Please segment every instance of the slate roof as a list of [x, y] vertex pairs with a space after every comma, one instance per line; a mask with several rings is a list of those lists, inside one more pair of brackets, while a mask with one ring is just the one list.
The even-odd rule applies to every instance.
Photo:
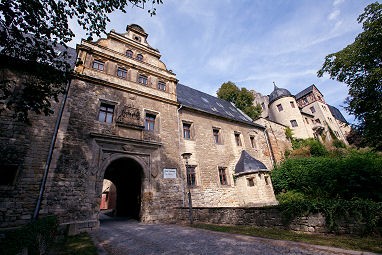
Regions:
[[[60, 59], [65, 60], [69, 63], [72, 69], [74, 69], [76, 61], [77, 55], [76, 49], [69, 47], [65, 48], [65, 47], [59, 44], [54, 47], [57, 51], [62, 52], [59, 56]], [[64, 58], [62, 53], [64, 52], [67, 51], [67, 57]]]
[[269, 96], [269, 105], [278, 99], [285, 97], [292, 97], [292, 95], [288, 90], [283, 88], [279, 88], [275, 85], [274, 84], [274, 89], [272, 93]]
[[295, 95], [296, 100], [298, 100], [300, 98], [313, 91], [313, 86], [315, 85], [312, 85], [308, 87], [301, 91]]
[[334, 107], [335, 106], [328, 105], [329, 108], [333, 116], [333, 117], [342, 122], [347, 123], [348, 123], [338, 108]]
[[253, 123], [251, 118], [246, 115], [232, 104], [229, 102], [210, 95], [187, 86], [178, 83], [177, 88], [177, 99], [180, 104], [186, 107], [207, 113], [217, 116], [223, 117], [232, 120], [244, 123], [262, 128], [265, 128], [259, 124]]
[[244, 150], [243, 150], [241, 154], [241, 156], [235, 167], [235, 174], [251, 173], [258, 172], [262, 172], [266, 171], [267, 172], [269, 171], [265, 165], [260, 161], [252, 157], [249, 153]]

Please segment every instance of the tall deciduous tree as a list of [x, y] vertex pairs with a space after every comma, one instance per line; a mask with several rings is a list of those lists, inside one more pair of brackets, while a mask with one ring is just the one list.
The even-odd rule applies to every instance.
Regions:
[[252, 93], [245, 88], [238, 88], [234, 82], [228, 81], [229, 82], [223, 83], [217, 92], [218, 97], [233, 103], [241, 110], [246, 114], [253, 119], [256, 119], [260, 117], [262, 109], [260, 105], [253, 106], [254, 97]]
[[382, 150], [382, 134], [381, 130], [382, 124], [382, 4], [377, 2], [367, 6], [362, 14], [358, 18], [358, 22], [363, 24], [363, 31], [357, 36], [354, 42], [338, 52], [326, 56], [325, 61], [322, 67], [317, 73], [320, 78], [324, 73], [328, 73], [331, 78], [346, 83], [349, 89], [349, 96], [346, 101], [346, 110], [355, 116], [359, 123], [356, 128], [369, 144], [377, 149]]
[[[84, 0], [34, 0], [30, 1], [20, 0], [0, 0], [0, 65], [2, 72], [0, 76], [0, 103], [13, 110], [19, 118], [25, 119], [30, 111], [48, 114], [52, 112], [50, 103], [51, 99], [57, 100], [58, 96], [64, 91], [65, 84], [69, 78], [70, 67], [67, 60], [67, 55], [65, 51], [58, 53], [55, 46], [60, 45], [65, 49], [68, 42], [72, 40], [75, 35], [69, 26], [69, 20], [75, 20], [85, 30], [90, 40], [93, 35], [99, 36], [105, 32], [106, 26], [109, 21], [108, 15], [117, 9], [125, 13], [127, 5], [136, 5], [144, 8], [144, 3], [151, 3], [151, 8], [147, 11], [152, 15], [156, 13], [155, 5], [162, 3], [162, 0], [112, 0], [106, 1]], [[4, 69], [20, 65], [20, 61], [30, 66], [24, 68], [23, 73], [28, 70], [27, 75], [31, 78], [25, 78], [18, 82], [18, 90], [13, 86], [16, 82], [4, 74]], [[5, 107], [0, 107], [0, 111]], [[38, 63], [38, 67], [34, 64]]]

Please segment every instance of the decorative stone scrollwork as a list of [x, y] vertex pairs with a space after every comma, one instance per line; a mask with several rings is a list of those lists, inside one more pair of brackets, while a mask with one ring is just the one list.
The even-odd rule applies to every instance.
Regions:
[[132, 105], [133, 104], [128, 104], [124, 106], [120, 112], [116, 120], [117, 124], [128, 125], [139, 126], [143, 126], [143, 122], [141, 119], [141, 117], [140, 110]]

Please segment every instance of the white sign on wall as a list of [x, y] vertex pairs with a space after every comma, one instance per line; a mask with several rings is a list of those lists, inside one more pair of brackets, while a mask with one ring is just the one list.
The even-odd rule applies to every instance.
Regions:
[[166, 179], [173, 179], [177, 178], [176, 170], [178, 169], [176, 169], [164, 168], [163, 171], [163, 178]]

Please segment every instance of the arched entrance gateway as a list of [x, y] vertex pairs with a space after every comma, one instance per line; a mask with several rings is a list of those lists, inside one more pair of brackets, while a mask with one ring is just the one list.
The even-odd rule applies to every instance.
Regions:
[[100, 211], [107, 210], [111, 216], [124, 217], [140, 220], [141, 201], [143, 174], [142, 166], [135, 160], [131, 158], [121, 158], [111, 162], [106, 169], [104, 176], [104, 180], [110, 180], [103, 182], [101, 206]]

